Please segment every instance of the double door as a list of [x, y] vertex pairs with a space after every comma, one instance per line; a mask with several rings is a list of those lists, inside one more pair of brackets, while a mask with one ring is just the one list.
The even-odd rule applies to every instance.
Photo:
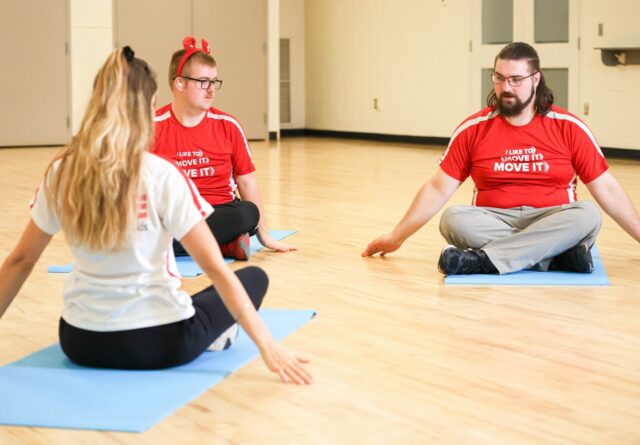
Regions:
[[469, 2], [472, 9], [471, 76], [471, 109], [476, 110], [486, 105], [486, 98], [493, 88], [490, 78], [495, 57], [506, 44], [515, 41], [523, 41], [532, 44], [540, 57], [542, 71], [548, 84], [554, 92], [556, 104], [575, 114], [579, 113], [580, 60], [579, 17], [579, 0], [483, 0]]
[[268, 135], [267, 116], [268, 106], [267, 33], [267, 0], [115, 0], [114, 5], [114, 33], [116, 46], [130, 45], [138, 55], [149, 62], [157, 73], [159, 88], [157, 105], [162, 106], [172, 101], [168, 76], [169, 63], [172, 53], [182, 48], [182, 39], [188, 35], [196, 37], [199, 47], [201, 38], [205, 38], [211, 45], [211, 51], [218, 65], [218, 77], [224, 81], [222, 89], [216, 93], [213, 106], [235, 116], [241, 123], [249, 139], [265, 139]]

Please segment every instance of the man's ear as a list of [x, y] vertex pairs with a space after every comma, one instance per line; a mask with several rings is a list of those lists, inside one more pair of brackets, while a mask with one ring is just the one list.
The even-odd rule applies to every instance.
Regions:
[[537, 88], [541, 79], [542, 74], [539, 72], [535, 75], [534, 76], [534, 80], [535, 88]]
[[183, 78], [177, 77], [174, 80], [174, 86], [177, 91], [182, 91], [184, 87], [184, 83], [182, 79]]

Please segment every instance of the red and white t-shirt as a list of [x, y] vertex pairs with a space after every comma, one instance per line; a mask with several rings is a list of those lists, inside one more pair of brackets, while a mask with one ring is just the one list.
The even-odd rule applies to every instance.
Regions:
[[[96, 331], [113, 331], [135, 329], [177, 322], [191, 317], [195, 313], [191, 297], [181, 289], [181, 282], [172, 248], [172, 238], [180, 239], [213, 211], [210, 205], [200, 197], [194, 184], [172, 162], [145, 152], [141, 169], [141, 190], [137, 202], [137, 218], [131, 244], [128, 248], [117, 252], [100, 252], [90, 251], [80, 246], [69, 245], [74, 258], [72, 271], [66, 278], [63, 291], [64, 301], [62, 316], [67, 323], [79, 328]], [[55, 209], [48, 203], [44, 193], [43, 179], [31, 204], [31, 218], [42, 231], [52, 235], [61, 229]], [[51, 172], [46, 181], [51, 180]]]
[[154, 153], [176, 162], [194, 182], [203, 198], [213, 205], [228, 203], [236, 198], [237, 186], [234, 178], [255, 171], [247, 139], [238, 121], [233, 116], [211, 107], [201, 122], [193, 127], [186, 127], [177, 120], [170, 104], [156, 110], [156, 129]]
[[507, 208], [530, 206], [538, 208], [566, 204], [576, 201], [576, 175], [585, 183], [591, 182], [607, 170], [608, 166], [600, 148], [588, 127], [577, 117], [558, 107], [553, 106], [546, 115], [536, 114], [531, 122], [523, 126], [513, 126], [492, 107], [488, 107], [466, 119], [454, 132], [447, 148], [439, 162], [441, 169], [452, 178], [463, 181], [470, 175], [475, 183], [473, 204], [485, 207]]

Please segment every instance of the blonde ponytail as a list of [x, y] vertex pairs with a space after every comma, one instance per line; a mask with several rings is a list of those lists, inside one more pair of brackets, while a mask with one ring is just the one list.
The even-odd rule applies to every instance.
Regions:
[[69, 242], [94, 251], [115, 251], [123, 249], [130, 244], [136, 218], [136, 198], [139, 191], [140, 172], [143, 155], [149, 148], [153, 139], [152, 99], [157, 87], [154, 75], [144, 60], [134, 58], [131, 48], [114, 50], [96, 76], [93, 92], [79, 131], [68, 146], [63, 149], [56, 169], [52, 171], [53, 163], [49, 166], [46, 177], [52, 172], [51, 180], [47, 182], [45, 189], [47, 200], [54, 205], [64, 232]]

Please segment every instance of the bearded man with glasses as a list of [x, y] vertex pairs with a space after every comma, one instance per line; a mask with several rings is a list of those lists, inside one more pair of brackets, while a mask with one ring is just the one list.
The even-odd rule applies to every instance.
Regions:
[[516, 42], [504, 47], [496, 57], [492, 77], [494, 88], [488, 98], [488, 107], [469, 117], [456, 128], [439, 162], [440, 170], [423, 185], [406, 214], [392, 231], [372, 241], [363, 252], [363, 256], [393, 252], [409, 237], [430, 220], [446, 203], [466, 178], [471, 176], [475, 184], [472, 205], [448, 207], [440, 219], [440, 231], [449, 244], [440, 255], [438, 266], [442, 274], [504, 274], [524, 269], [555, 270], [590, 273], [594, 270], [590, 251], [601, 226], [601, 214], [594, 202], [578, 200], [576, 193], [576, 178], [580, 178], [598, 203], [627, 233], [640, 243], [640, 217], [626, 193], [610, 172], [602, 152], [591, 131], [580, 119], [554, 104], [554, 95], [546, 85], [536, 50], [526, 43]]
[[[156, 132], [154, 153], [175, 161], [196, 186], [201, 196], [214, 207], [214, 211], [206, 220], [225, 257], [247, 261], [250, 252], [249, 237], [256, 233], [264, 246], [276, 251], [284, 252], [296, 249], [272, 238], [268, 229], [248, 142], [241, 125], [236, 118], [211, 106], [216, 92], [224, 83], [218, 78], [216, 60], [211, 56], [208, 42], [203, 38], [199, 49], [194, 38], [188, 35], [183, 41], [184, 48], [174, 53], [171, 59], [169, 71], [169, 81], [174, 101], [156, 111]], [[176, 255], [187, 255], [178, 241], [174, 241], [174, 251]]]

